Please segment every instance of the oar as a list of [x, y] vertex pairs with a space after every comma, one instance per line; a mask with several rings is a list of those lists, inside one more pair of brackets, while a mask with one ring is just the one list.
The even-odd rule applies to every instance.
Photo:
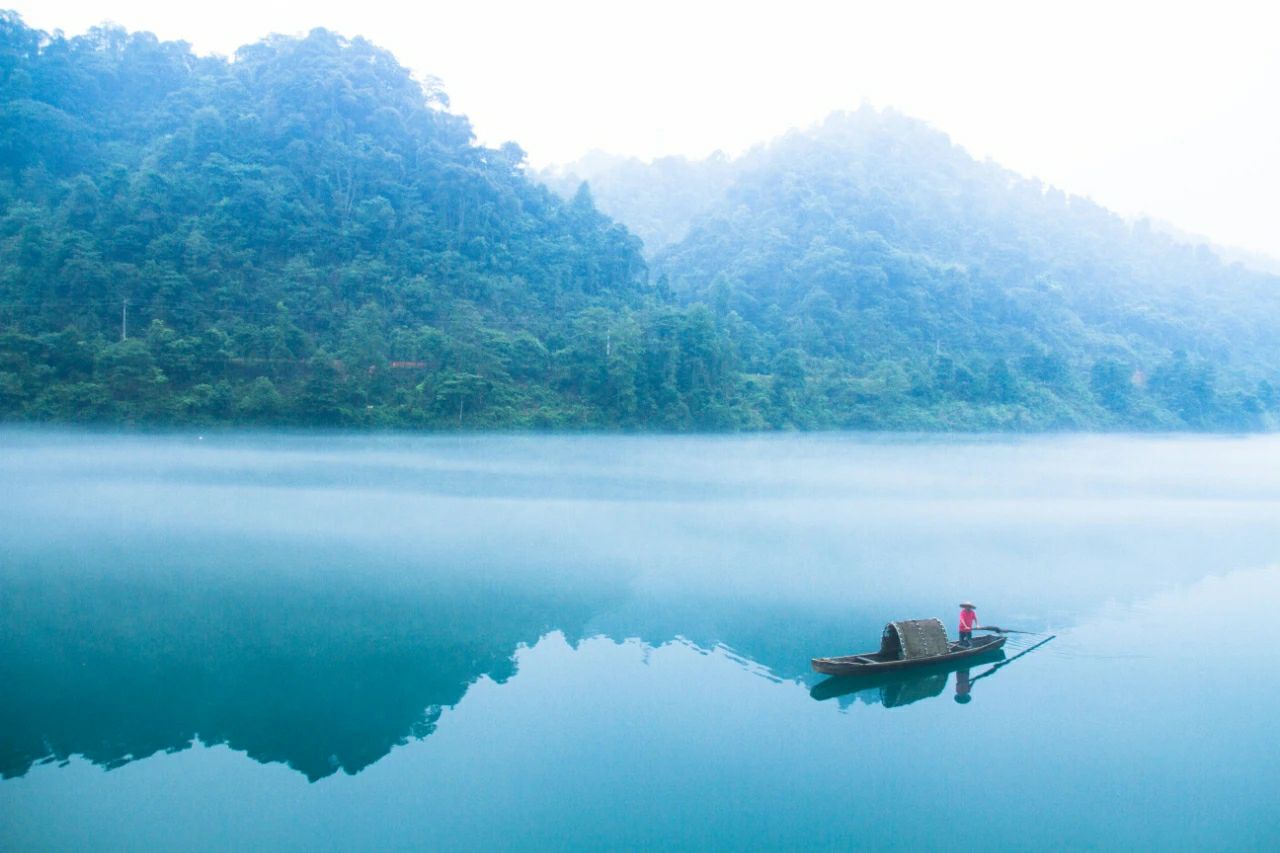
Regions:
[[1033, 632], [1010, 629], [1006, 629], [994, 626], [979, 626], [974, 628], [974, 630], [990, 631], [1005, 634], [1020, 634], [1035, 635], [1043, 632]]
[[[989, 669], [970, 679], [970, 684], [983, 677], [993, 674], [998, 669], [1031, 652], [1047, 643], [1056, 637], [1056, 635], [1051, 635], [1043, 640], [1015, 655], [994, 665]], [[1028, 632], [1017, 632], [1020, 633], [1030, 633]]]

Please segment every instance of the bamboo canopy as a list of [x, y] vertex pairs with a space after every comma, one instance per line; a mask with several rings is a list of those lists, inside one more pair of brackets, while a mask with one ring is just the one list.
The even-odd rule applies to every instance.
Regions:
[[881, 654], [887, 660], [907, 660], [944, 655], [950, 651], [949, 643], [944, 626], [939, 619], [908, 620], [893, 622], [887, 624], [882, 635]]

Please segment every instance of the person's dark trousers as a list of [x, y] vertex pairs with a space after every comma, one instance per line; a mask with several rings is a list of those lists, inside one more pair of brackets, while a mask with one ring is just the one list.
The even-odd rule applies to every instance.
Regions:
[[960, 645], [967, 647], [971, 646], [972, 632], [970, 631], [960, 631], [959, 633]]

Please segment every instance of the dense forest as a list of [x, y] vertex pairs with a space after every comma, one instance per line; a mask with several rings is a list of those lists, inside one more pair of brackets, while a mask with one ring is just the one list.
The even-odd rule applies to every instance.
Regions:
[[384, 50], [318, 29], [303, 39], [271, 37], [226, 59], [198, 57], [185, 45], [108, 27], [71, 39], [32, 30], [10, 13], [0, 23], [0, 416], [30, 420], [432, 426], [455, 428], [580, 426], [682, 428], [733, 426], [729, 406], [737, 375], [709, 311], [660, 298], [649, 281], [638, 239], [597, 211], [585, 190], [566, 203], [525, 176], [520, 147], [481, 148], [434, 81], [417, 81]]
[[319, 29], [302, 38], [272, 36], [227, 58], [196, 56], [188, 46], [108, 26], [73, 38], [36, 31], [10, 13], [0, 14], [0, 419], [153, 424], [269, 424], [443, 428], [769, 429], [774, 428], [1007, 429], [1085, 428], [1268, 429], [1280, 407], [1280, 279], [1255, 273], [967, 155], [940, 133], [898, 114], [868, 110], [841, 116], [735, 159], [599, 160], [591, 170], [567, 168], [531, 175], [519, 145], [481, 146], [434, 79], [416, 79], [385, 50]]
[[591, 158], [560, 168], [548, 182], [562, 175], [587, 175], [606, 212], [628, 220], [687, 222], [685, 234], [653, 251], [652, 273], [682, 301], [710, 305], [768, 426], [960, 429], [1253, 429], [1274, 426], [1280, 361], [1280, 277], [1222, 261], [1209, 247], [1181, 242], [1146, 222], [1130, 223], [1088, 201], [973, 158], [936, 129], [900, 114], [866, 107], [790, 134], [729, 162], [717, 154], [705, 161], [709, 179], [689, 183], [699, 191], [700, 211], [689, 197], [634, 189], [647, 184], [658, 187], [698, 165], [669, 159], [654, 161], [650, 181], [637, 161]]

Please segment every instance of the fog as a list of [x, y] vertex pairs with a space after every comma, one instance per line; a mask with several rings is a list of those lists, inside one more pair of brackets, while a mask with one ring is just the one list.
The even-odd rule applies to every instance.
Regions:
[[[819, 613], [912, 606], [947, 612], [960, 597], [979, 597], [1038, 624], [1063, 623], [1111, 600], [1127, 601], [1211, 574], [1268, 564], [1280, 554], [1280, 439], [1075, 437], [1012, 439], [836, 436], [720, 437], [464, 437], [241, 435], [120, 436], [8, 431], [0, 461], [7, 490], [0, 508], [6, 552], [76, 572], [99, 562], [106, 573], [238, 572], [337, 577], [412, 587], [454, 579], [462, 583], [604, 585], [643, 611], [647, 600], [677, 607], [714, 598], [723, 609], [762, 604]], [[642, 625], [614, 629], [643, 634]]]
[[317, 25], [373, 40], [418, 72], [442, 78], [456, 109], [470, 115], [483, 142], [519, 141], [537, 166], [572, 160], [591, 149], [648, 157], [676, 154], [701, 156], [717, 149], [735, 152], [864, 101], [900, 109], [931, 122], [976, 154], [1131, 215], [1147, 214], [1223, 243], [1278, 255], [1276, 198], [1280, 196], [1280, 172], [1270, 167], [1271, 154], [1280, 144], [1280, 118], [1270, 106], [1280, 78], [1280, 60], [1275, 52], [1276, 11], [1256, 3], [1218, 3], [1209, 11], [1190, 5], [1081, 3], [1065, 11], [1006, 2], [969, 6], [921, 2], [878, 7], [820, 2], [791, 5], [784, 14], [766, 3], [594, 4], [572, 2], [407, 7], [388, 3], [229, 3], [207, 6], [138, 0], [18, 2], [11, 4], [34, 26], [77, 33], [106, 19], [225, 54], [270, 32], [301, 33]]

